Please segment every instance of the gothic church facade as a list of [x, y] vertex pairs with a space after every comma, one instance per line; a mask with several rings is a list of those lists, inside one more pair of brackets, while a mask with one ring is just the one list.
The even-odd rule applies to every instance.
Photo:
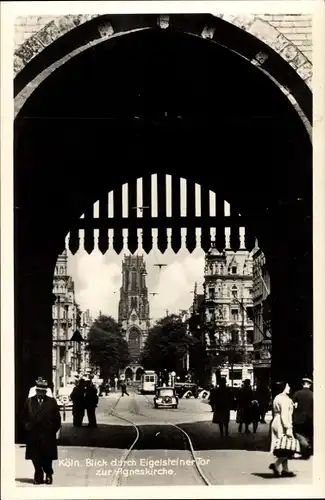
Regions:
[[134, 381], [140, 379], [143, 370], [140, 364], [140, 360], [141, 352], [145, 344], [150, 326], [150, 318], [148, 294], [148, 290], [146, 284], [146, 268], [143, 256], [125, 256], [122, 265], [122, 286], [120, 290], [120, 299], [119, 304], [118, 319], [125, 333], [125, 337], [128, 344], [131, 361], [129, 365], [124, 371], [125, 377]]

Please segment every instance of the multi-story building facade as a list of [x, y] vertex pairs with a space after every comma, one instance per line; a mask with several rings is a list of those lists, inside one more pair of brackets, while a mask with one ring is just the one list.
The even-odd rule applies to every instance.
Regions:
[[83, 372], [90, 367], [90, 363], [89, 352], [86, 348], [86, 343], [88, 338], [88, 334], [91, 326], [93, 322], [93, 318], [90, 314], [89, 308], [85, 311], [80, 313], [80, 324], [79, 329], [84, 342], [81, 347], [81, 353], [80, 368], [81, 372]]
[[254, 337], [253, 341], [254, 347], [254, 358], [253, 362], [254, 368], [254, 376], [257, 383], [268, 384], [270, 376], [271, 362], [272, 333], [271, 324], [271, 318], [270, 295], [271, 291], [270, 278], [267, 268], [265, 255], [258, 246], [257, 240], [255, 246], [252, 252], [253, 264], [253, 306], [254, 328]]
[[213, 245], [206, 255], [204, 275], [204, 298], [200, 306], [201, 312], [203, 306], [205, 334], [205, 341], [208, 351], [223, 360], [220, 370], [220, 375], [226, 377], [227, 383], [233, 386], [240, 386], [243, 380], [248, 378], [253, 382], [253, 366], [251, 362], [251, 357], [253, 349], [253, 326], [252, 315], [253, 299], [252, 295], [253, 277], [253, 262], [250, 253], [245, 249], [240, 249], [236, 253], [229, 249], [219, 252]]
[[123, 371], [126, 378], [133, 380], [138, 380], [143, 370], [140, 364], [140, 358], [141, 352], [145, 344], [150, 326], [148, 291], [146, 284], [146, 268], [143, 256], [125, 256], [122, 265], [122, 286], [120, 290], [120, 296], [118, 316], [118, 320], [125, 332], [125, 338], [128, 344], [131, 361], [128, 367]]
[[55, 392], [60, 387], [67, 384], [71, 376], [71, 372], [79, 370], [84, 342], [75, 342], [70, 340], [75, 333], [80, 322], [80, 312], [75, 299], [75, 287], [74, 282], [68, 274], [67, 266], [68, 260], [67, 251], [65, 250], [58, 258], [54, 272], [53, 285], [53, 293], [56, 297], [52, 310], [53, 325], [52, 334], [52, 340], [53, 379], [55, 387]]

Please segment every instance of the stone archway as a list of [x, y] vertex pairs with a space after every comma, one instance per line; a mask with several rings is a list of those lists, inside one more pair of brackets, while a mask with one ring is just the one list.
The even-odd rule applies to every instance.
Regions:
[[[288, 100], [269, 78], [246, 59], [219, 44], [175, 30], [149, 29], [135, 32], [98, 44], [74, 57], [54, 71], [30, 95], [15, 120], [15, 301], [16, 397], [19, 410], [34, 379], [40, 375], [51, 378], [52, 287], [53, 271], [67, 233], [95, 201], [107, 198], [107, 192], [148, 173], [169, 173], [186, 178], [220, 194], [243, 216], [265, 250], [270, 267], [273, 295], [273, 354], [277, 371], [273, 376], [298, 378], [312, 367], [312, 252], [311, 143], [305, 128]], [[190, 102], [195, 112], [184, 118], [181, 127], [173, 122], [163, 123], [156, 127], [154, 113], [174, 109], [174, 102], [184, 103], [182, 112]], [[127, 118], [129, 110], [139, 113], [136, 98], [139, 88], [150, 106], [140, 128]], [[112, 127], [107, 120], [93, 120], [100, 115], [110, 117], [114, 110], [118, 115]], [[136, 68], [150, 67], [142, 81]], [[202, 79], [202, 62], [210, 72]], [[117, 72], [117, 62], [124, 61], [121, 72]], [[129, 77], [126, 60], [132, 71], [132, 82]], [[300, 88], [307, 87], [298, 75]], [[271, 120], [255, 119], [262, 116], [271, 116]], [[145, 115], [145, 105], [139, 110]], [[297, 347], [293, 356], [292, 344]], [[239, 74], [242, 86], [237, 84]], [[159, 49], [161, 58], [156, 58]]]
[[136, 381], [140, 381], [141, 377], [144, 372], [144, 369], [141, 367], [137, 368], [137, 369], [135, 373], [135, 377]]
[[133, 380], [133, 371], [131, 367], [127, 367], [125, 370], [124, 375], [125, 373], [125, 378], [128, 379]]
[[[54, 19], [32, 36], [15, 51], [14, 59], [15, 89], [15, 116], [34, 91], [51, 73], [77, 55], [99, 44], [127, 34], [150, 29], [173, 30], [182, 32], [220, 44], [235, 52], [258, 67], [288, 96], [310, 132], [311, 116], [309, 112], [311, 104], [311, 96], [310, 92], [312, 73], [312, 65], [301, 51], [271, 24], [256, 15], [246, 15], [242, 16], [226, 14], [215, 15], [157, 15], [150, 14], [146, 15], [75, 15], [61, 16]], [[56, 46], [51, 55], [43, 58], [44, 48]], [[28, 70], [28, 64], [33, 61], [33, 71]]]

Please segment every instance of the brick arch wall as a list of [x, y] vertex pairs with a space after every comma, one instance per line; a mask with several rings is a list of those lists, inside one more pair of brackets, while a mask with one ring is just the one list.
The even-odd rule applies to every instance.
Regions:
[[[220, 14], [219, 16], [232, 23], [258, 35], [262, 35], [266, 43], [274, 48], [274, 41], [277, 40], [278, 49], [276, 50], [285, 57], [289, 49], [283, 51], [287, 47], [295, 47], [304, 57], [305, 64], [312, 61], [312, 16], [304, 14], [264, 14], [245, 16], [224, 15]], [[15, 25], [15, 74], [17, 74], [24, 65], [26, 58], [22, 54], [22, 47], [32, 48], [31, 59], [45, 47], [67, 32], [97, 16], [97, 15], [86, 15], [68, 16], [21, 16], [16, 18]], [[36, 41], [45, 32], [50, 34], [46, 42], [44, 38], [39, 46]]]
[[[171, 27], [182, 32], [223, 44], [257, 66], [269, 77], [274, 81], [290, 100], [310, 133], [311, 112], [307, 113], [307, 108], [311, 108], [311, 99], [305, 89], [301, 87], [300, 80], [310, 90], [312, 75], [312, 64], [300, 49], [267, 20], [255, 15], [238, 15], [222, 14], [217, 16], [209, 15], [164, 15], [125, 16], [72, 15], [55, 17], [34, 33], [15, 50], [14, 59], [14, 75], [19, 78], [19, 73], [47, 47], [56, 42], [64, 35], [89, 22], [98, 20], [95, 31], [84, 45], [80, 46], [76, 49], [70, 48], [63, 58], [59, 52], [56, 60], [42, 71], [20, 91], [15, 99], [15, 116], [19, 111], [24, 103], [39, 84], [53, 71], [72, 57], [94, 45], [132, 31], [157, 27], [164, 29]], [[296, 74], [295, 82], [286, 83], [286, 77], [283, 71], [277, 69], [275, 77], [271, 74], [279, 61], [288, 64]], [[227, 38], [220, 38], [219, 26], [220, 20], [238, 30]], [[248, 33], [248, 46], [244, 43], [238, 45], [237, 37], [243, 32]], [[42, 26], [43, 17], [33, 28]], [[301, 90], [305, 98], [301, 99]], [[299, 103], [304, 99], [304, 104]]]

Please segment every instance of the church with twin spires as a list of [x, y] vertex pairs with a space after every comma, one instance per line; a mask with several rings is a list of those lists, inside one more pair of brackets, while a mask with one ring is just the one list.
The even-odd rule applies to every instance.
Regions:
[[143, 371], [140, 365], [140, 356], [146, 340], [150, 326], [150, 318], [148, 294], [148, 290], [146, 284], [146, 268], [143, 256], [129, 256], [125, 255], [122, 265], [122, 285], [120, 291], [120, 298], [118, 312], [118, 320], [125, 332], [125, 338], [128, 344], [131, 361], [129, 365], [124, 371], [125, 377], [134, 380], [139, 380]]

